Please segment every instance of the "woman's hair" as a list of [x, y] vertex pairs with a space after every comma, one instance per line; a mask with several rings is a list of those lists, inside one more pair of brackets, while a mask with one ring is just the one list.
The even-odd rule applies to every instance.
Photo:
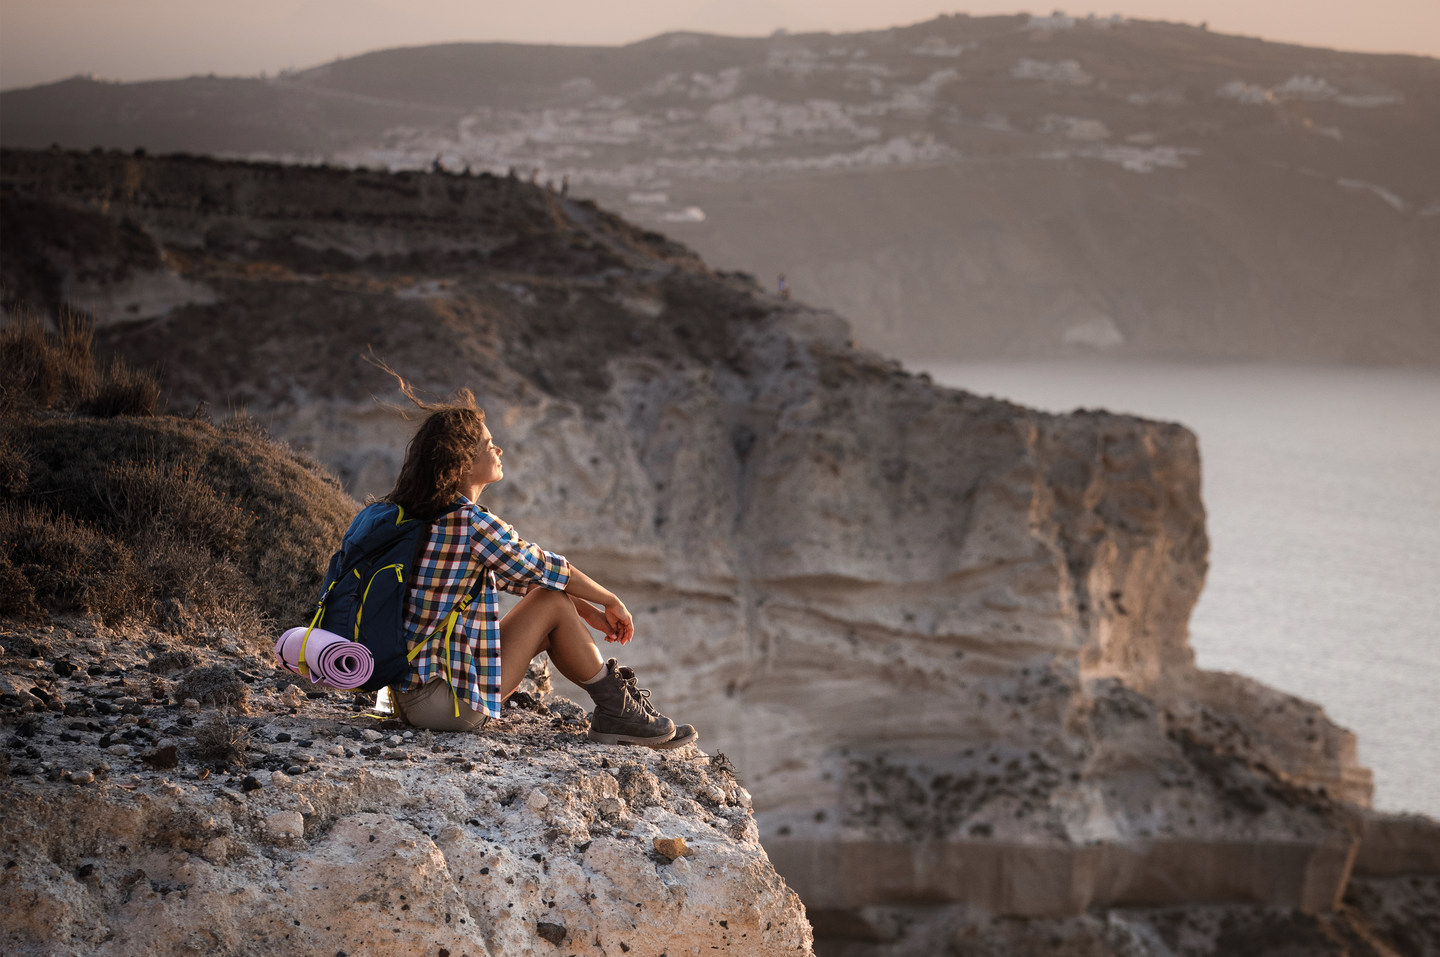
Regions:
[[458, 390], [448, 402], [428, 403], [418, 398], [409, 384], [397, 374], [386, 368], [398, 381], [401, 392], [418, 408], [428, 413], [408, 445], [405, 459], [394, 488], [384, 499], [418, 516], [433, 516], [454, 501], [473, 462], [484, 422], [484, 412], [476, 405], [473, 393], [468, 389]]

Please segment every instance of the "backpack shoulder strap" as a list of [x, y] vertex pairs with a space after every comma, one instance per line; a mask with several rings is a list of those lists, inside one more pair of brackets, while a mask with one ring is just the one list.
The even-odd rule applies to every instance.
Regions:
[[[443, 639], [444, 646], [443, 663], [454, 701], [454, 716], [459, 717], [459, 701], [451, 668], [449, 648], [452, 636], [459, 619], [483, 589], [485, 584], [484, 565], [476, 571], [474, 578], [466, 592], [427, 636], [419, 640], [406, 656], [411, 663], [431, 641]], [[434, 522], [440, 518], [462, 507], [464, 503], [453, 504], [430, 521], [418, 539], [412, 569], [417, 571], [430, 537]]]

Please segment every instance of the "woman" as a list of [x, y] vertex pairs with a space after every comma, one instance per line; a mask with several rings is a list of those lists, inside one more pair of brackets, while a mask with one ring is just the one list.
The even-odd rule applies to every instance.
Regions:
[[[436, 515], [423, 556], [411, 581], [403, 617], [410, 652], [421, 646], [404, 684], [390, 690], [401, 717], [414, 725], [440, 731], [468, 731], [499, 715], [501, 702], [517, 689], [535, 655], [545, 651], [563, 676], [586, 689], [595, 705], [588, 738], [604, 744], [639, 744], [659, 748], [676, 748], [698, 740], [694, 727], [676, 724], [649, 705], [649, 691], [637, 688], [633, 671], [603, 659], [586, 625], [602, 631], [609, 642], [628, 643], [635, 633], [631, 615], [618, 597], [559, 556], [520, 539], [513, 528], [478, 503], [486, 487], [503, 478], [502, 450], [495, 444], [471, 391], [462, 389], [450, 403], [431, 404], [420, 401], [402, 379], [401, 390], [428, 415], [410, 443], [396, 486], [385, 499], [415, 515]], [[459, 617], [448, 644], [435, 631], [471, 587], [478, 573], [484, 586]], [[498, 588], [525, 596], [498, 622]]]

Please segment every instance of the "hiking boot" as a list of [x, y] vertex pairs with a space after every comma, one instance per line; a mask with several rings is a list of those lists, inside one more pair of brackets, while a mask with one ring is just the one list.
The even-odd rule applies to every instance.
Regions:
[[606, 675], [598, 681], [584, 686], [596, 704], [588, 735], [588, 739], [604, 744], [635, 744], [664, 748], [677, 734], [674, 721], [656, 711], [649, 703], [649, 690], [637, 688], [635, 674], [630, 668], [617, 666], [616, 659], [610, 658], [606, 665]]

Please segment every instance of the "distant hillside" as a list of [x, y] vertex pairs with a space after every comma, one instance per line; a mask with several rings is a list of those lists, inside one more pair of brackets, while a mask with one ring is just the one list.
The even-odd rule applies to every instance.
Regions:
[[0, 95], [4, 145], [187, 151], [349, 165], [516, 171], [588, 196], [686, 242], [716, 266], [752, 271], [768, 287], [784, 272], [796, 296], [846, 315], [861, 341], [899, 357], [970, 358], [1084, 354], [1436, 364], [1440, 358], [1440, 60], [1307, 49], [1155, 22], [955, 16], [890, 31], [745, 39], [675, 33], [619, 48], [457, 44], [381, 51], [270, 80], [202, 78], [126, 85], [79, 79]]

